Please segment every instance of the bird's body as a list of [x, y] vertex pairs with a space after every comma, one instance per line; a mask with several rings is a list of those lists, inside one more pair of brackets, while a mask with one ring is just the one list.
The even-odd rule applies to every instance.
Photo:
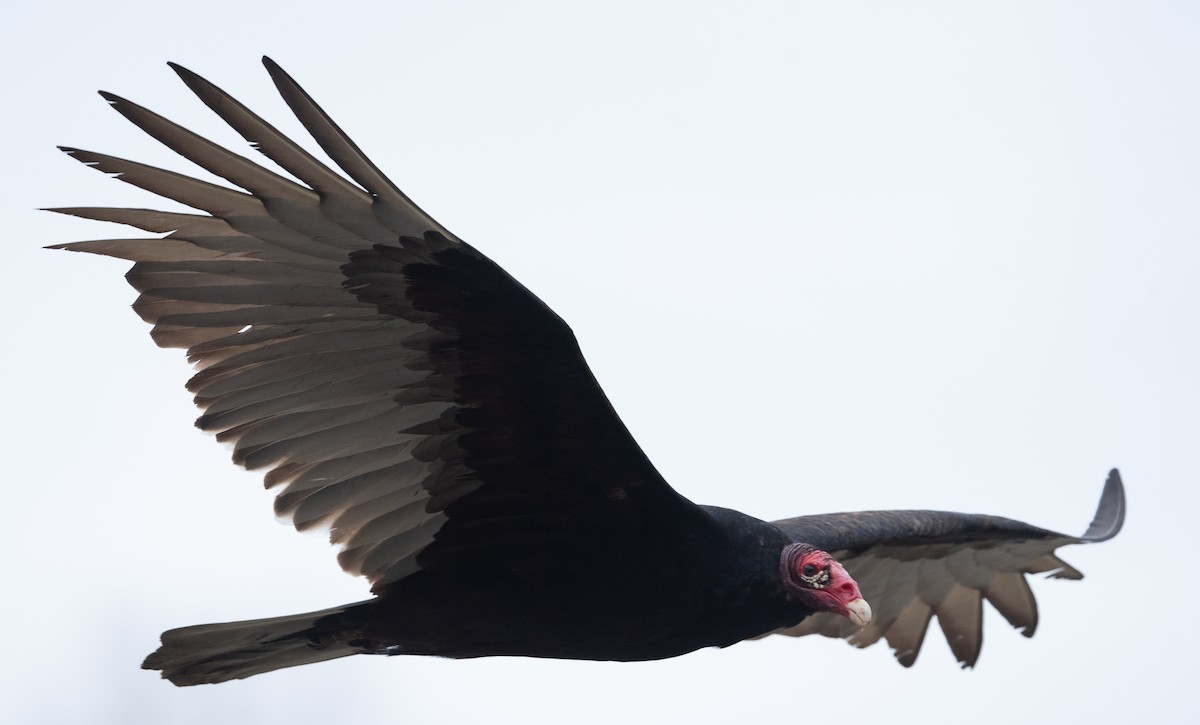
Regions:
[[231, 126], [300, 182], [262, 168], [122, 98], [103, 94], [121, 114], [177, 152], [246, 191], [235, 190], [101, 154], [69, 148], [67, 153], [123, 180], [206, 212], [198, 215], [137, 209], [71, 208], [59, 212], [169, 233], [162, 239], [115, 239], [59, 246], [134, 260], [127, 280], [142, 293], [134, 306], [160, 345], [185, 348], [199, 370], [187, 385], [205, 411], [196, 424], [233, 445], [235, 463], [266, 472], [266, 484], [279, 490], [275, 509], [301, 529], [328, 527], [343, 569], [371, 580], [374, 599], [313, 613], [170, 630], [145, 664], [178, 684], [217, 682], [352, 654], [505, 655], [613, 660], [655, 660], [774, 633], [843, 636], [862, 647], [884, 637], [906, 666], [914, 661], [930, 621], [936, 616], [959, 661], [972, 666], [980, 651], [984, 599], [1030, 636], [1038, 618], [1026, 574], [1047, 571], [1075, 579], [1081, 575], [1053, 555], [1057, 546], [1112, 538], [1124, 519], [1121, 478], [1113, 470], [1088, 533], [1076, 538], [1000, 518], [918, 510], [821, 515], [767, 522], [727, 509], [694, 505], [666, 483], [627, 431], [585, 363], [568, 324], [492, 261], [430, 218], [397, 189], [289, 76], [267, 60], [275, 84], [302, 123], [353, 182], [337, 174], [215, 86], [176, 65], [186, 84]]
[[[366, 641], [383, 644], [366, 648], [381, 651], [396, 642], [404, 653], [465, 657], [507, 655], [626, 661], [671, 657], [709, 646], [724, 647], [800, 621], [813, 610], [788, 597], [778, 579], [779, 553], [791, 541], [770, 525], [730, 510], [704, 509], [715, 517], [711, 533], [677, 538], [667, 531], [653, 537], [633, 536], [595, 548], [586, 540], [556, 548], [548, 555], [522, 557], [518, 565], [475, 571], [465, 576], [424, 570], [379, 592], [379, 614], [364, 631]], [[477, 616], [480, 602], [486, 603], [486, 617]], [[550, 579], [557, 583], [549, 592], [543, 584]]]
[[429, 655], [456, 658], [505, 655], [598, 660], [634, 661], [668, 658], [709, 646], [723, 647], [799, 623], [814, 610], [787, 594], [779, 579], [779, 555], [791, 541], [777, 527], [732, 510], [700, 507], [709, 520], [705, 529], [682, 535], [668, 527], [649, 535], [587, 537], [553, 546], [542, 546], [507, 563], [487, 557], [465, 570], [422, 570], [377, 590], [375, 599], [308, 615], [175, 630], [164, 635], [164, 647], [147, 661], [151, 667], [202, 669], [201, 682], [258, 673], [261, 661], [239, 648], [229, 651], [229, 635], [251, 632], [255, 641], [274, 640], [267, 669], [274, 669], [291, 656], [296, 664], [354, 654]]

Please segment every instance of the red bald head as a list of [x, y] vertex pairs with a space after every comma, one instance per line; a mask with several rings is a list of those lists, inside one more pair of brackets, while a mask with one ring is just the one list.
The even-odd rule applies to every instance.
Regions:
[[841, 564], [827, 553], [806, 544], [796, 543], [783, 548], [780, 559], [780, 575], [786, 591], [793, 597], [817, 612], [831, 612], [848, 618], [860, 626], [865, 626], [871, 620], [871, 609], [860, 593], [858, 585]]

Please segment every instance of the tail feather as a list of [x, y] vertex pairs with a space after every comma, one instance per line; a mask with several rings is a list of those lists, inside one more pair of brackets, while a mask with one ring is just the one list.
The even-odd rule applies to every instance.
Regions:
[[269, 671], [348, 656], [359, 651], [349, 644], [360, 618], [352, 611], [369, 601], [308, 613], [263, 619], [191, 626], [167, 631], [161, 635], [162, 645], [143, 662], [143, 669], [161, 670], [164, 678], [179, 686], [216, 683], [248, 677]]

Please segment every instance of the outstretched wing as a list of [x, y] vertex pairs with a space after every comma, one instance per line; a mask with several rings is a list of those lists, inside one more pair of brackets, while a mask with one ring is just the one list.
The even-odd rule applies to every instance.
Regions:
[[367, 576], [376, 589], [422, 568], [462, 566], [512, 558], [526, 547], [583, 535], [595, 538], [655, 526], [664, 521], [705, 526], [705, 516], [666, 484], [623, 426], [584, 361], [570, 328], [542, 302], [482, 254], [449, 233], [400, 192], [286, 73], [263, 59], [278, 89], [299, 120], [354, 183], [333, 171], [213, 84], [178, 66], [172, 66], [193, 92], [255, 147], [301, 182], [278, 175], [122, 98], [102, 92], [116, 110], [171, 149], [238, 187], [229, 188], [94, 152], [65, 148], [72, 157], [142, 188], [206, 213], [184, 214], [139, 209], [71, 208], [54, 211], [168, 233], [165, 238], [103, 240], [58, 246], [135, 261], [126, 278], [141, 294], [133, 308], [153, 326], [152, 337], [160, 346], [185, 348], [198, 371], [188, 384], [203, 412], [196, 425], [233, 445], [235, 463], [266, 472], [266, 484], [279, 490], [275, 509], [301, 529], [328, 526], [344, 569]]
[[1096, 514], [1086, 533], [1076, 538], [1000, 517], [931, 511], [886, 511], [830, 514], [799, 517], [773, 522], [795, 541], [803, 541], [828, 551], [845, 566], [873, 610], [872, 622], [861, 630], [844, 617], [817, 613], [796, 626], [774, 632], [794, 636], [817, 634], [845, 639], [861, 649], [885, 638], [902, 666], [914, 664], [931, 620], [935, 615], [956, 659], [966, 668], [976, 664], [982, 644], [982, 603], [984, 598], [1028, 638], [1034, 634], [1038, 619], [1036, 602], [1025, 575], [1049, 571], [1052, 578], [1080, 579], [1084, 575], [1055, 556], [1055, 550], [1064, 545], [1104, 541], [1119, 533], [1125, 513], [1124, 489], [1116, 468], [1108, 476]]

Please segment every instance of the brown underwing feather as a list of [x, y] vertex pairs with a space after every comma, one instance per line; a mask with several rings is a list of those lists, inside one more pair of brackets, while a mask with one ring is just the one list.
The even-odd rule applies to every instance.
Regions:
[[996, 572], [985, 589], [984, 594], [987, 599], [1013, 627], [1019, 629], [1024, 636], [1032, 637], [1036, 629], [1038, 618], [1036, 601], [1025, 576], [1019, 572]]
[[[178, 64], [167, 63], [197, 96], [256, 149], [309, 186], [325, 199], [336, 200], [345, 204], [356, 224], [382, 230], [370, 216], [370, 197], [368, 193], [332, 171], [305, 150], [214, 84]], [[388, 230], [374, 241], [384, 244], [394, 238], [395, 234]], [[372, 239], [372, 234], [347, 227], [364, 238]]]
[[[233, 231], [224, 221], [208, 216], [144, 209], [130, 209], [99, 207], [63, 207], [44, 210], [86, 219], [124, 224], [146, 231], [164, 233], [186, 230], [190, 234], [209, 235]], [[62, 248], [64, 245], [54, 245], [49, 248]], [[157, 241], [144, 239], [143, 243]]]
[[262, 60], [281, 95], [297, 117], [330, 158], [372, 195], [374, 215], [398, 236], [419, 236], [432, 230], [449, 239], [456, 239], [450, 232], [429, 217], [393, 184], [339, 127], [285, 71], [267, 57]]

